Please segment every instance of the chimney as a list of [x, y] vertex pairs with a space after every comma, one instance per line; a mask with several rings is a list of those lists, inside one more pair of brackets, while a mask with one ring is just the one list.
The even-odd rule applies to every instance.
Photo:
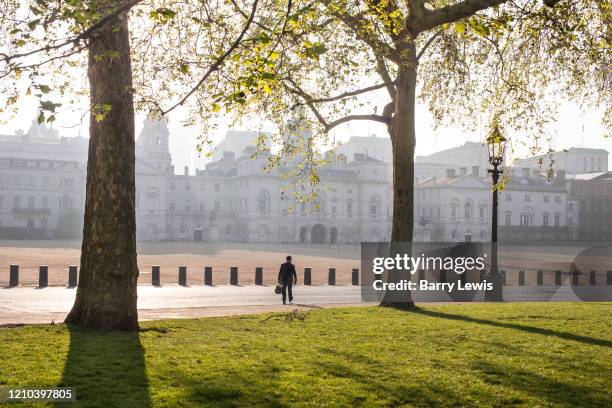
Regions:
[[522, 171], [522, 177], [525, 178], [529, 178], [530, 174], [530, 169], [526, 167], [521, 169]]
[[455, 177], [455, 170], [453, 169], [447, 169], [446, 171], [446, 175], [448, 178], [452, 178]]
[[472, 174], [473, 176], [478, 178], [479, 176], [479, 166], [472, 166]]
[[187, 176], [189, 175], [189, 168], [190, 167], [186, 166], [184, 168], [184, 175]]
[[463, 176], [467, 174], [467, 168], [465, 167], [460, 167], [460, 175]]

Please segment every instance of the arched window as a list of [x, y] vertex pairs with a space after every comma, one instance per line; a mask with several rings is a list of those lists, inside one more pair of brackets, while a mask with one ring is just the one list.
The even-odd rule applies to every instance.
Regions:
[[381, 201], [379, 196], [377, 195], [372, 195], [370, 199], [370, 216], [373, 218], [378, 218], [380, 215], [380, 209]]
[[465, 202], [464, 209], [464, 215], [466, 219], [466, 220], [470, 220], [472, 218], [473, 214], [473, 204], [471, 200], [469, 200]]
[[260, 215], [266, 215], [269, 213], [270, 209], [270, 195], [268, 191], [266, 190], [262, 190], [258, 193], [257, 198], [257, 209]]
[[457, 209], [459, 206], [459, 202], [457, 199], [453, 199], [450, 203], [450, 215], [451, 221], [456, 221], [457, 215]]
[[482, 220], [484, 220], [486, 216], [486, 211], [487, 205], [486, 201], [482, 200], [480, 200], [478, 205], [479, 207], [479, 218]]

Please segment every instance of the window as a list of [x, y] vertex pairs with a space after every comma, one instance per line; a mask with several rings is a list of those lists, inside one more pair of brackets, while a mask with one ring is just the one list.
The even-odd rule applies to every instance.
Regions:
[[352, 189], [348, 189], [347, 191], [350, 195], [353, 191]]
[[219, 183], [215, 183], [215, 190], [216, 192], [220, 191], [220, 185]]
[[506, 226], [510, 226], [511, 224], [511, 212], [506, 212], [505, 215], [505, 224]]
[[548, 227], [549, 225], [549, 216], [548, 214], [544, 214], [543, 217], [543, 225], [544, 227]]
[[349, 218], [352, 217], [353, 209], [353, 204], [351, 200], [350, 199], [347, 203], [347, 214]]
[[380, 214], [380, 199], [377, 195], [373, 195], [370, 200], [370, 216], [373, 218], [377, 218]]
[[176, 187], [175, 182], [171, 182], [170, 184], [170, 188], [171, 190], [175, 190]]
[[485, 217], [485, 208], [484, 206], [480, 206], [479, 209], [479, 217], [482, 219], [486, 218]]
[[220, 209], [220, 203], [219, 201], [215, 201], [214, 206], [216, 212], [218, 212]]
[[464, 210], [464, 214], [466, 219], [468, 220], [472, 218], [473, 212], [473, 206], [470, 200], [465, 203]]
[[270, 195], [267, 191], [263, 190], [258, 193], [257, 200], [257, 209], [261, 215], [267, 214], [270, 210]]
[[456, 239], [457, 237], [457, 230], [452, 230], [451, 235], [452, 239]]
[[42, 186], [44, 187], [48, 187], [49, 185], [49, 177], [47, 176], [43, 176], [42, 181]]
[[337, 214], [337, 208], [335, 205], [331, 207], [331, 212], [333, 217], [334, 215], [334, 218]]
[[200, 212], [204, 212], [205, 210], [205, 204], [202, 202], [200, 202], [199, 206], [199, 210]]
[[32, 176], [29, 176], [28, 180], [28, 184], [30, 187], [34, 187], [36, 184], [35, 179], [36, 181], [35, 176], [31, 175]]
[[512, 201], [512, 195], [510, 193], [506, 193], [505, 195], [506, 199], [506, 201]]
[[549, 202], [549, 197], [548, 195], [544, 195], [543, 197], [543, 201], [545, 202]]
[[175, 202], [174, 200], [170, 200], [169, 203], [169, 210], [170, 212], [174, 212], [175, 210]]
[[186, 229], [186, 226], [183, 224], [181, 224], [179, 228], [179, 232], [181, 233], [185, 233]]
[[185, 190], [191, 190], [191, 183], [189, 182], [185, 182]]
[[555, 227], [559, 227], [560, 225], [560, 214], [556, 214], [555, 217], [554, 222]]
[[201, 181], [203, 182], [200, 182], [200, 191], [204, 191], [205, 189], [205, 182]]
[[33, 196], [28, 196], [28, 209], [32, 209], [34, 208], [34, 204], [35, 200]]
[[42, 208], [44, 209], [48, 209], [48, 198], [47, 196], [43, 196], [42, 199]]
[[185, 210], [186, 212], [190, 212], [191, 210], [191, 204], [190, 200], [186, 200], [185, 203]]
[[306, 203], [302, 202], [300, 206], [300, 211], [302, 216], [306, 216], [306, 212], [307, 212], [306, 210], [307, 206], [306, 208]]
[[524, 201], [528, 202], [531, 201], [531, 198], [529, 194], [526, 194], [524, 197]]
[[555, 197], [555, 201], [556, 203], [560, 203], [562, 202], [561, 197], [560, 195], [556, 195]]
[[568, 226], [573, 226], [573, 217], [568, 217]]
[[520, 221], [520, 225], [523, 227], [528, 227], [532, 226], [532, 222], [533, 216], [529, 214], [521, 214]]
[[456, 220], [456, 212], [457, 206], [455, 205], [451, 205], [451, 218], [453, 221]]
[[573, 213], [574, 211], [574, 203], [568, 203], [568, 211], [569, 213]]

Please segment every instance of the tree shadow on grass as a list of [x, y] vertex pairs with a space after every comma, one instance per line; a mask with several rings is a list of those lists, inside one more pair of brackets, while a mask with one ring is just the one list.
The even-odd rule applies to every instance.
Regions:
[[[151, 406], [148, 381], [145, 369], [144, 349], [141, 344], [138, 332], [99, 332], [69, 327], [70, 335], [70, 344], [61, 382], [58, 386], [63, 387], [74, 387], [76, 391], [77, 406], [90, 407], [141, 407], [146, 408]], [[57, 406], [66, 406], [61, 403]]]
[[530, 333], [556, 337], [565, 340], [577, 341], [586, 344], [607, 347], [612, 347], [612, 341], [575, 334], [567, 332], [563, 332], [544, 328], [524, 325], [470, 317], [466, 316], [417, 308], [410, 311], [413, 313], [433, 317], [479, 324], [487, 325], [495, 327], [518, 330]]
[[554, 406], [581, 407], [609, 407], [608, 397], [604, 389], [599, 391], [593, 387], [589, 387], [578, 384], [570, 379], [546, 377], [538, 373], [520, 368], [495, 364], [488, 360], [481, 360], [472, 362], [472, 368], [479, 372], [484, 381], [495, 386], [507, 387], [536, 397], [540, 400], [544, 400]]

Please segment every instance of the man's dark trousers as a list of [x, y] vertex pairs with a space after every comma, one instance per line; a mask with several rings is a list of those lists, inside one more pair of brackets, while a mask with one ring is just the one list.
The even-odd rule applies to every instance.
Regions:
[[286, 303], [287, 293], [288, 291], [289, 302], [292, 302], [293, 298], [292, 291], [292, 283], [288, 282], [290, 283], [283, 283], [282, 288], [282, 297], [283, 303]]

